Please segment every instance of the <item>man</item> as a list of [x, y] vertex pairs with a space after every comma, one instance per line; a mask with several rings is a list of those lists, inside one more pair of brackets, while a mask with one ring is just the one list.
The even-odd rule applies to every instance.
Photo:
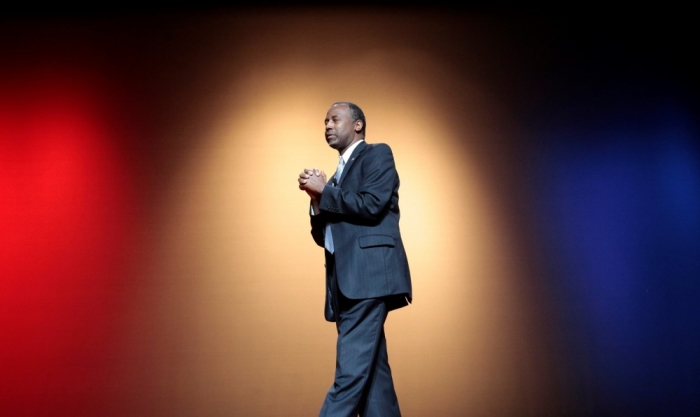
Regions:
[[398, 197], [399, 179], [390, 147], [385, 144], [368, 144], [364, 142], [366, 126], [365, 116], [357, 105], [347, 102], [336, 102], [328, 110], [325, 121], [325, 135], [327, 143], [340, 154], [338, 169], [328, 184], [325, 172], [315, 169], [306, 169], [298, 176], [299, 188], [307, 192], [311, 199], [311, 234], [318, 245], [325, 248], [326, 274], [326, 300], [324, 313], [326, 320], [336, 323], [338, 335], [335, 380], [326, 397], [320, 413], [321, 417], [387, 417], [401, 416], [388, 361], [384, 325], [388, 311], [408, 305], [412, 299], [411, 281], [407, 259], [400, 234]]

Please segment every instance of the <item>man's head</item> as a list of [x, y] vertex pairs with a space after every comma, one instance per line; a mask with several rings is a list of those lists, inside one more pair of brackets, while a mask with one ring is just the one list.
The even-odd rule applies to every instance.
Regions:
[[366, 126], [365, 117], [361, 109], [357, 105], [347, 102], [335, 102], [328, 111], [325, 121], [325, 135], [328, 144], [342, 154], [349, 146], [358, 141], [364, 139]]

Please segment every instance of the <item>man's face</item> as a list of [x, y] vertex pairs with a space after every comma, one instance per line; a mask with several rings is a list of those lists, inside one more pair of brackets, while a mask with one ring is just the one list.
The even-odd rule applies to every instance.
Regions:
[[358, 121], [353, 124], [349, 107], [343, 104], [333, 106], [328, 110], [325, 121], [325, 135], [328, 145], [342, 153], [356, 138], [356, 134], [355, 127]]

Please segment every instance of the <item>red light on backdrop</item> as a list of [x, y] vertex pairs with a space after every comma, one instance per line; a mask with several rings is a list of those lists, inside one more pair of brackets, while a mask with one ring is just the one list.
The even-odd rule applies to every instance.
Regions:
[[0, 361], [3, 375], [0, 387], [0, 402], [8, 415], [25, 415], [44, 408], [42, 404], [52, 404], [53, 410], [70, 409], [80, 415], [80, 408], [95, 402], [103, 402], [108, 394], [105, 380], [109, 372], [105, 357], [115, 337], [120, 300], [118, 291], [124, 280], [120, 273], [133, 231], [132, 216], [127, 215], [135, 208], [133, 180], [114, 141], [114, 128], [105, 117], [106, 91], [76, 77], [33, 75], [0, 84], [0, 294]]

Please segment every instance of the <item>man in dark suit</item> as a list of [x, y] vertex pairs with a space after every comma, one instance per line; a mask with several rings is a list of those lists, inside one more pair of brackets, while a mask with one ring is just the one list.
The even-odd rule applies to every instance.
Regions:
[[384, 324], [389, 311], [408, 305], [412, 298], [410, 274], [406, 255], [399, 230], [399, 212], [398, 199], [399, 179], [390, 147], [385, 144], [368, 144], [364, 142], [366, 121], [362, 110], [354, 103], [338, 102], [329, 108], [325, 121], [325, 135], [327, 143], [341, 155], [336, 173], [327, 183], [326, 173], [317, 169], [305, 169], [299, 176], [299, 188], [307, 192], [311, 199], [311, 234], [318, 245], [325, 248], [326, 274], [326, 286], [325, 319], [336, 323], [338, 333], [335, 381], [328, 392], [320, 413], [321, 417], [390, 417], [401, 416], [388, 361]]

